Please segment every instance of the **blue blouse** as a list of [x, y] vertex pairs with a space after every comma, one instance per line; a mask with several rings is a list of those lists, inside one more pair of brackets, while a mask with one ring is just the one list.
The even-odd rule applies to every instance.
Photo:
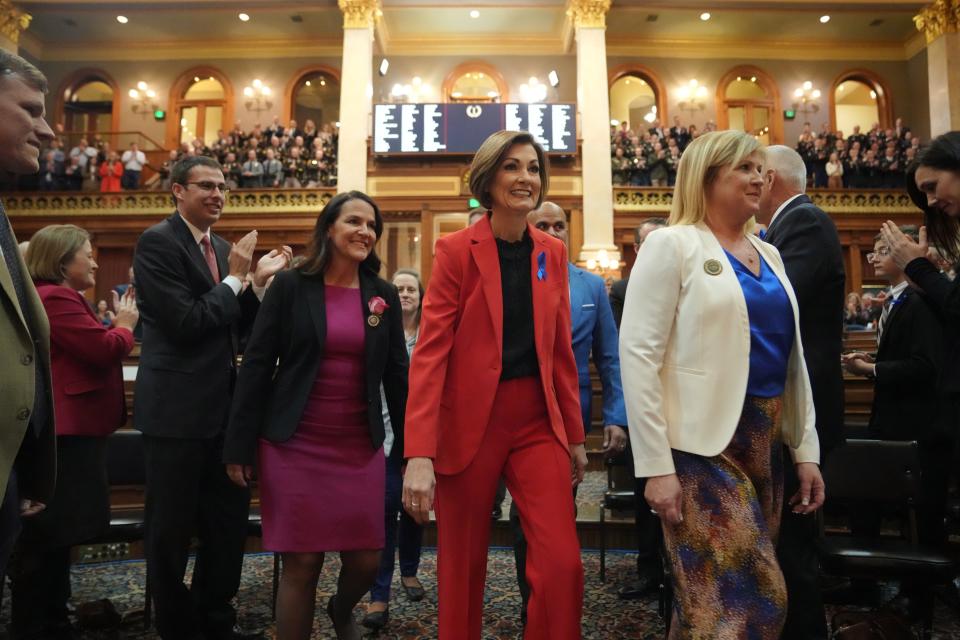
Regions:
[[747, 395], [770, 398], [781, 395], [784, 391], [788, 362], [795, 337], [795, 326], [793, 310], [786, 292], [776, 275], [764, 260], [760, 257], [760, 275], [756, 275], [729, 252], [725, 251], [740, 283], [747, 306], [750, 325], [751, 343]]

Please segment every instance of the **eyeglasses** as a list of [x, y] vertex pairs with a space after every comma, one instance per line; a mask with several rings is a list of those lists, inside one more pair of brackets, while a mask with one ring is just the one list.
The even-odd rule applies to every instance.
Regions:
[[203, 181], [199, 182], [188, 182], [187, 185], [196, 185], [201, 190], [209, 193], [218, 190], [226, 196], [229, 193], [230, 189], [226, 184], [207, 181]]
[[867, 260], [871, 262], [882, 257], [886, 257], [890, 255], [890, 248], [881, 248], [874, 252], [868, 253], [866, 256]]

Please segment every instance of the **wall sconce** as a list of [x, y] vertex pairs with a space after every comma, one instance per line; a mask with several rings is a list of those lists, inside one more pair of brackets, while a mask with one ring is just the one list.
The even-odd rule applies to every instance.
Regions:
[[156, 92], [150, 88], [146, 82], [141, 81], [137, 83], [137, 89], [131, 89], [128, 93], [129, 97], [135, 101], [131, 106], [133, 113], [138, 114], [144, 117], [149, 113], [155, 112], [159, 107], [155, 100], [156, 96]]
[[691, 79], [688, 84], [679, 88], [677, 94], [679, 99], [678, 106], [682, 111], [689, 111], [691, 118], [698, 111], [705, 111], [706, 104], [705, 99], [708, 93], [706, 87], [700, 85], [697, 79]]
[[248, 86], [243, 89], [243, 93], [246, 99], [245, 104], [247, 110], [256, 112], [258, 119], [261, 112], [271, 109], [273, 105], [269, 98], [272, 94], [272, 90], [259, 79], [253, 79], [252, 86]]
[[821, 91], [818, 89], [814, 89], [811, 81], [805, 81], [802, 86], [797, 88], [793, 94], [795, 101], [793, 105], [794, 109], [805, 114], [814, 113], [818, 112], [820, 107], [816, 101], [821, 97]]
[[522, 101], [529, 103], [540, 103], [545, 101], [547, 94], [547, 86], [539, 81], [537, 77], [529, 77], [528, 83], [520, 84], [520, 93]]
[[587, 268], [592, 271], [601, 271], [613, 270], [619, 266], [619, 261], [611, 257], [606, 250], [601, 249], [596, 253], [595, 257], [587, 259], [586, 264]]
[[657, 105], [652, 105], [649, 112], [643, 116], [644, 121], [651, 124], [657, 119]]

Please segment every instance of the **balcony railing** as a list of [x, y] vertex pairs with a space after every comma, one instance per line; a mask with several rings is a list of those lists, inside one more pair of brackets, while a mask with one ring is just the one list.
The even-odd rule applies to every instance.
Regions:
[[[919, 211], [904, 190], [844, 189], [846, 190], [809, 190], [808, 194], [815, 204], [831, 215], [840, 214], [883, 215], [918, 215]], [[649, 187], [614, 187], [614, 209], [619, 212], [635, 212], [665, 215], [669, 213], [672, 203], [673, 188]]]

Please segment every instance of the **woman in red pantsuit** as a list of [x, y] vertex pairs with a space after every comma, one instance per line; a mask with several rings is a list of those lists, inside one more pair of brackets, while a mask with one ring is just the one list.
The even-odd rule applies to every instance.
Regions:
[[438, 532], [439, 639], [479, 639], [490, 526], [489, 512], [501, 474], [519, 508], [528, 543], [527, 578], [531, 591], [525, 639], [580, 639], [583, 578], [571, 488], [582, 480], [586, 462], [576, 367], [572, 349], [566, 250], [564, 244], [527, 224], [526, 215], [541, 204], [549, 180], [544, 151], [527, 132], [499, 131], [486, 139], [471, 164], [470, 189], [488, 211], [484, 220], [437, 241], [431, 281], [424, 300], [420, 337], [410, 371], [409, 397], [417, 399], [407, 408], [405, 456], [408, 460], [402, 504], [418, 522], [425, 522], [435, 506]]

